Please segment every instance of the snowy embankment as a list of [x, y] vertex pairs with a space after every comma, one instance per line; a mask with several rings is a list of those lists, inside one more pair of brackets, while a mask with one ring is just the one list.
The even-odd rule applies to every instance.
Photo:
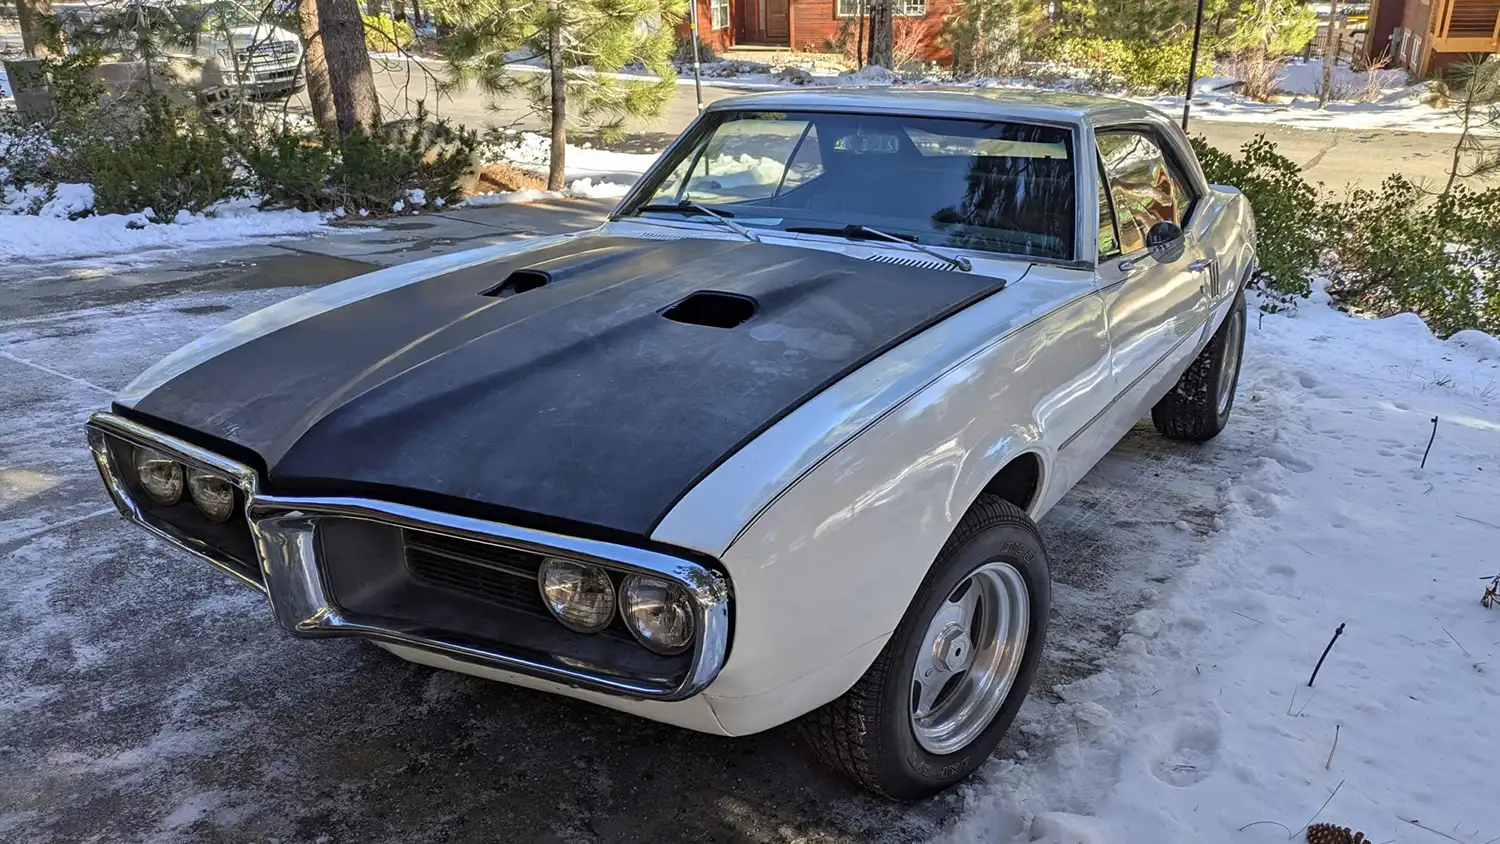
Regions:
[[[1194, 457], [1222, 468], [1223, 527], [1199, 561], [1176, 577], [1162, 598], [1134, 616], [1099, 674], [1056, 690], [1064, 701], [1040, 717], [1030, 705], [1019, 728], [1054, 748], [1049, 758], [993, 763], [968, 796], [971, 812], [943, 841], [1102, 844], [1300, 841], [1309, 819], [1351, 827], [1375, 841], [1487, 844], [1500, 835], [1494, 804], [1500, 744], [1493, 721], [1500, 705], [1500, 609], [1480, 606], [1485, 583], [1500, 567], [1500, 340], [1473, 331], [1439, 342], [1410, 313], [1384, 320], [1353, 319], [1328, 308], [1320, 294], [1293, 316], [1251, 314], [1245, 360], [1227, 443], [1253, 436], [1266, 444], [1249, 452], [1210, 444]], [[1316, 661], [1340, 625], [1346, 625], [1309, 689]]]
[[149, 224], [146, 213], [94, 215], [71, 220], [68, 215], [92, 207], [92, 191], [88, 185], [59, 185], [57, 195], [42, 206], [39, 214], [11, 213], [0, 203], [0, 262], [66, 261], [100, 257], [112, 258], [167, 249], [197, 250], [313, 234], [326, 230], [327, 215], [289, 210], [263, 211], [256, 209], [252, 200], [233, 200], [217, 204], [208, 214], [179, 213], [173, 223]]

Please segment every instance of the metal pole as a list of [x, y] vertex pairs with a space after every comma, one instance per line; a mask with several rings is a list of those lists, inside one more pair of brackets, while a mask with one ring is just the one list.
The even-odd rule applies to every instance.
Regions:
[[1196, 74], [1196, 69], [1199, 53], [1204, 11], [1204, 0], [1198, 0], [1196, 14], [1190, 64], [1188, 73], [1182, 121], [1182, 129], [1186, 132], [1188, 127], [1189, 115]]
[[697, 107], [700, 111], [705, 107], [702, 99], [698, 24], [698, 0], [690, 0], [690, 29], [692, 44], [694, 78]]

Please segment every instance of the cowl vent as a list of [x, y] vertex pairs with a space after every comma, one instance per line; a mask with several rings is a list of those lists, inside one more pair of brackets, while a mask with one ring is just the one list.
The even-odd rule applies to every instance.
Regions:
[[548, 273], [536, 270], [522, 269], [513, 272], [501, 283], [485, 291], [480, 295], [503, 299], [543, 287], [550, 283], [551, 277]]
[[757, 308], [756, 301], [746, 296], [715, 291], [700, 291], [693, 293], [661, 313], [665, 318], [682, 323], [727, 329], [740, 325], [754, 316]]

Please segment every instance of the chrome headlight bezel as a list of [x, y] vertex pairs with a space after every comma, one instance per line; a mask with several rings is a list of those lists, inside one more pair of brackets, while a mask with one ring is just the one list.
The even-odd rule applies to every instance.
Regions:
[[[726, 663], [731, 633], [731, 588], [729, 578], [715, 563], [633, 546], [571, 536], [393, 502], [353, 497], [296, 497], [264, 493], [254, 468], [110, 412], [93, 413], [86, 427], [91, 452], [107, 490], [123, 517], [156, 536], [190, 552], [266, 596], [280, 628], [298, 638], [354, 637], [422, 651], [597, 692], [647, 700], [676, 701], [696, 696], [712, 683]], [[681, 667], [669, 676], [650, 669], [629, 674], [550, 652], [447, 628], [402, 626], [388, 617], [348, 610], [335, 599], [326, 579], [318, 535], [324, 520], [371, 522], [385, 527], [415, 530], [594, 565], [606, 571], [618, 589], [619, 579], [635, 572], [677, 583], [692, 596], [695, 634], [692, 646], [683, 652]], [[187, 471], [199, 470], [233, 480], [249, 548], [229, 553], [203, 536], [239, 535], [237, 520], [221, 525], [201, 519], [208, 533], [198, 536], [178, 525], [191, 508], [154, 506], [135, 486], [131, 470], [135, 448], [154, 449], [181, 463]]]

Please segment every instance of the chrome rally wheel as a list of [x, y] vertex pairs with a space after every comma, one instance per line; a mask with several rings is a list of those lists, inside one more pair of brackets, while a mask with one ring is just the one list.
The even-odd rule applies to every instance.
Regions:
[[988, 726], [1009, 695], [1022, 662], [1030, 623], [1028, 590], [1024, 578], [1014, 566], [1003, 562], [988, 562], [958, 584], [932, 618], [923, 646], [918, 653], [912, 680], [911, 727], [918, 743], [931, 754], [950, 754], [967, 746]]

